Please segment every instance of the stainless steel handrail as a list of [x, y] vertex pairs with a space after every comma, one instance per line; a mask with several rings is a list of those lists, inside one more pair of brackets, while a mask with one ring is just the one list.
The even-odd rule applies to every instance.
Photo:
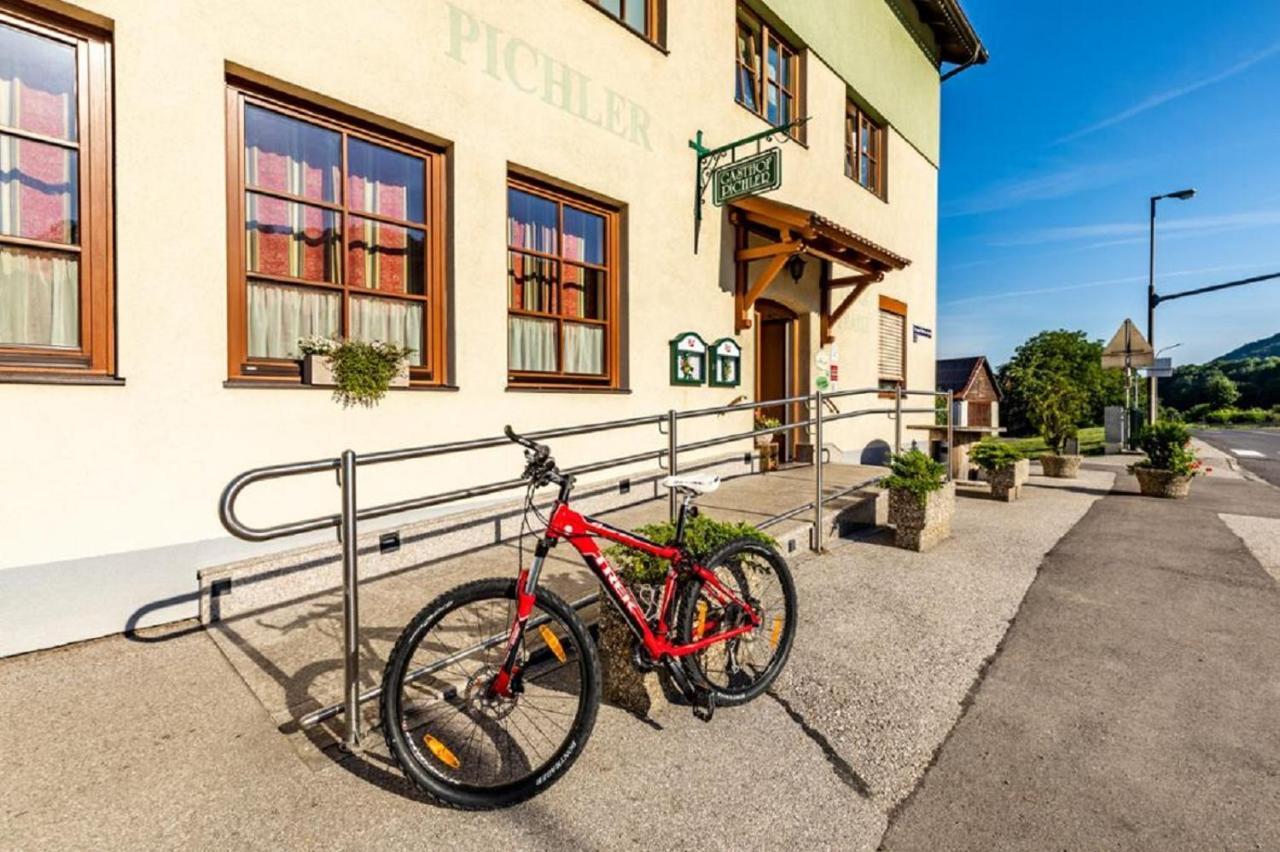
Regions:
[[[359, 691], [358, 522], [503, 492], [526, 485], [524, 479], [511, 479], [360, 508], [355, 494], [358, 467], [419, 459], [507, 446], [510, 440], [504, 436], [451, 442], [363, 454], [347, 450], [335, 458], [261, 467], [246, 471], [229, 481], [219, 500], [219, 516], [224, 527], [235, 536], [250, 541], [266, 541], [328, 528], [336, 528], [342, 546], [344, 703], [319, 709], [301, 718], [301, 724], [308, 727], [342, 713], [346, 719], [344, 747], [358, 749], [361, 738], [359, 704], [380, 696], [380, 688]], [[946, 398], [948, 459], [953, 458], [953, 393], [899, 388], [893, 391], [894, 408], [866, 408], [824, 416], [823, 403], [828, 400], [869, 394], [886, 395], [885, 388], [851, 389], [679, 411], [550, 429], [527, 434], [536, 441], [583, 435], [656, 424], [668, 439], [666, 448], [622, 455], [565, 469], [576, 475], [666, 458], [666, 469], [673, 475], [679, 472], [679, 455], [761, 436], [812, 428], [814, 437], [815, 491], [813, 501], [767, 520], [765, 527], [813, 509], [813, 550], [824, 550], [823, 503], [877, 482], [876, 478], [824, 495], [822, 468], [824, 424], [855, 417], [884, 414], [895, 420], [895, 451], [901, 451], [902, 414], [935, 413], [933, 408], [903, 408], [903, 398], [914, 394]], [[251, 484], [282, 478], [335, 471], [343, 493], [340, 512], [266, 527], [251, 527], [240, 520], [235, 511], [238, 496]], [[680, 444], [677, 436], [681, 420], [805, 402], [810, 415], [776, 427], [763, 428]], [[579, 608], [595, 601], [594, 595], [573, 602]]]

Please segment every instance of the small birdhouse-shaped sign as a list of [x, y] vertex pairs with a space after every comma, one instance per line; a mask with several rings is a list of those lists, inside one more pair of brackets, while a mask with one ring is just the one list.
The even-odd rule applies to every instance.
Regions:
[[708, 344], [695, 332], [687, 332], [678, 335], [670, 341], [671, 375], [671, 385], [703, 385], [706, 381]]
[[738, 343], [731, 338], [722, 338], [714, 343], [711, 348], [709, 385], [720, 387], [737, 387], [740, 383], [740, 371], [742, 350]]

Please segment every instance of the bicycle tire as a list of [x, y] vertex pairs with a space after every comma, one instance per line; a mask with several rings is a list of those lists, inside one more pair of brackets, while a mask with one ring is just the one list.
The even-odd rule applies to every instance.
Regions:
[[448, 615], [466, 605], [487, 600], [506, 600], [514, 607], [516, 588], [515, 580], [494, 578], [464, 584], [444, 593], [425, 606], [402, 631], [384, 669], [380, 713], [381, 725], [389, 752], [407, 778], [434, 803], [465, 810], [484, 810], [511, 806], [540, 793], [564, 775], [580, 755], [592, 731], [600, 699], [600, 666], [594, 643], [574, 608], [548, 589], [537, 590], [535, 612], [540, 609], [563, 627], [578, 653], [581, 690], [575, 717], [558, 749], [524, 776], [511, 782], [490, 787], [451, 782], [440, 769], [419, 755], [402, 720], [402, 687], [414, 654], [430, 631]]

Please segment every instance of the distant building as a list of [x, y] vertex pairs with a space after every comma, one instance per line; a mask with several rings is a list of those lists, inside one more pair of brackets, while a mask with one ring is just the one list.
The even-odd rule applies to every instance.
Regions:
[[963, 358], [939, 359], [936, 363], [936, 375], [937, 389], [944, 392], [951, 391], [954, 395], [953, 412], [956, 426], [967, 427], [999, 427], [999, 404], [1001, 396], [994, 372], [985, 356], [972, 356]]

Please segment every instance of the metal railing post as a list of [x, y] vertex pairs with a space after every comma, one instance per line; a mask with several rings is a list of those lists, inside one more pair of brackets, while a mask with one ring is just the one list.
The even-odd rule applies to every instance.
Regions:
[[813, 525], [813, 551], [820, 553], [824, 550], [823, 521], [823, 470], [822, 463], [823, 441], [823, 394], [821, 390], [815, 390], [814, 399], [815, 412], [814, 417], [814, 443], [815, 491]]
[[356, 453], [346, 449], [341, 456], [341, 481], [342, 503], [340, 534], [342, 549], [343, 577], [343, 629], [345, 730], [344, 747], [349, 750], [359, 749], [361, 735], [359, 676], [358, 554], [356, 479]]
[[902, 453], [902, 400], [903, 396], [901, 383], [895, 386], [895, 406], [894, 410], [895, 428], [895, 432], [894, 453]]
[[947, 436], [948, 480], [954, 480], [955, 476], [954, 426], [954, 391], [948, 391], [946, 395], [947, 405]]
[[[677, 457], [678, 449], [677, 426], [677, 413], [674, 409], [668, 411], [667, 420], [668, 444], [668, 474], [675, 477], [678, 473], [678, 464]], [[669, 519], [674, 523], [678, 512], [677, 495], [675, 489], [669, 489]]]

